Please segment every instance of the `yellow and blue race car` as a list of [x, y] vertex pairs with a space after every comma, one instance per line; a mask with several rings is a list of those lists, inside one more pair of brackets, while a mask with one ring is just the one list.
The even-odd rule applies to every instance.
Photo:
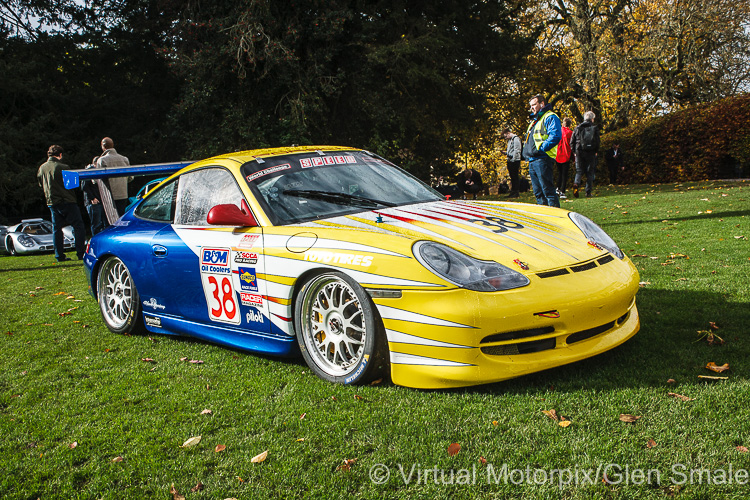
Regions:
[[[319, 146], [265, 149], [233, 153], [196, 162], [172, 174], [133, 205], [117, 223], [92, 238], [85, 256], [85, 268], [108, 329], [120, 333], [140, 331], [191, 336], [249, 351], [284, 356], [300, 354], [319, 377], [336, 383], [362, 383], [388, 375], [395, 384], [420, 388], [446, 388], [494, 382], [588, 358], [623, 343], [640, 329], [635, 301], [639, 277], [633, 264], [603, 230], [585, 216], [561, 209], [527, 204], [484, 201], [449, 201], [416, 178], [375, 154], [353, 148]], [[89, 170], [79, 175], [105, 177], [123, 173]]]

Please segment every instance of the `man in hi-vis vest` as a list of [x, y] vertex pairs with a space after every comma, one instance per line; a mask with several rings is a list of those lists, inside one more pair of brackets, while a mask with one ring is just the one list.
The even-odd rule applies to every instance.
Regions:
[[560, 118], [551, 110], [552, 106], [547, 104], [543, 95], [535, 95], [530, 100], [531, 116], [532, 122], [528, 128], [523, 150], [523, 158], [529, 162], [529, 175], [531, 179], [533, 191], [538, 204], [560, 207], [559, 199], [554, 181], [554, 171], [556, 163], [557, 146], [562, 137], [562, 130]]

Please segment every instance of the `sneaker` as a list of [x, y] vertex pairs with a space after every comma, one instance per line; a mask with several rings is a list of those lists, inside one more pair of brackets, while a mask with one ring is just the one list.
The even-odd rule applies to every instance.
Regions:
[[517, 192], [510, 192], [507, 197], [508, 198], [516, 198], [520, 197], [520, 194]]
[[73, 260], [69, 258], [66, 256], [61, 257], [63, 258], [56, 259], [58, 263], [59, 262], [63, 262]]
[[576, 184], [573, 185], [574, 190], [573, 194], [575, 198], [578, 198], [579, 196], [579, 186]]
[[591, 198], [592, 196], [593, 195], [589, 192], [587, 192], [586, 195], [587, 198]]
[[562, 199], [567, 199], [567, 197], [564, 193], [560, 192], [561, 193], [558, 193], [559, 198]]

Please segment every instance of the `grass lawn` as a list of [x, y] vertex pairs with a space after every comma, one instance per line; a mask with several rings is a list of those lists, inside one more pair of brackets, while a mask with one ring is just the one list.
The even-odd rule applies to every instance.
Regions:
[[[179, 498], [170, 488], [189, 499], [311, 498], [747, 498], [750, 493], [750, 189], [749, 183], [713, 182], [597, 188], [595, 197], [565, 200], [562, 207], [588, 215], [608, 232], [637, 265], [643, 284], [637, 298], [642, 327], [634, 338], [614, 350], [582, 362], [501, 383], [459, 390], [423, 391], [383, 384], [364, 387], [335, 386], [319, 379], [299, 360], [279, 360], [174, 337], [112, 335], [103, 325], [96, 302], [89, 296], [81, 263], [55, 264], [52, 255], [0, 258], [0, 499], [108, 499]], [[552, 410], [572, 423], [565, 428], [542, 412]], [[708, 362], [729, 365], [730, 370], [719, 374], [705, 369]], [[641, 417], [631, 424], [620, 420], [621, 413]], [[197, 446], [180, 447], [186, 440], [201, 435]], [[255, 464], [250, 459], [267, 450], [267, 460]], [[712, 346], [699, 330], [716, 333]], [[454, 442], [461, 446], [457, 454], [447, 451]], [[728, 377], [723, 380], [702, 379], [699, 375]], [[532, 202], [528, 193], [520, 201]]]

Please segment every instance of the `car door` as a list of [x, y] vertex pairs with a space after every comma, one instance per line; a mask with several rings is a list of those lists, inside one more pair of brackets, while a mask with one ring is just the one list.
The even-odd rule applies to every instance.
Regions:
[[165, 310], [171, 311], [187, 321], [174, 326], [187, 334], [214, 338], [223, 331], [232, 330], [252, 331], [265, 333], [271, 331], [267, 305], [264, 299], [266, 285], [257, 277], [262, 271], [262, 231], [260, 227], [241, 229], [212, 226], [205, 221], [211, 207], [220, 204], [236, 204], [239, 208], [244, 197], [232, 173], [223, 167], [216, 166], [193, 170], [180, 176], [177, 189], [174, 224], [162, 229], [152, 240], [153, 265], [157, 275], [164, 277], [162, 284]]

